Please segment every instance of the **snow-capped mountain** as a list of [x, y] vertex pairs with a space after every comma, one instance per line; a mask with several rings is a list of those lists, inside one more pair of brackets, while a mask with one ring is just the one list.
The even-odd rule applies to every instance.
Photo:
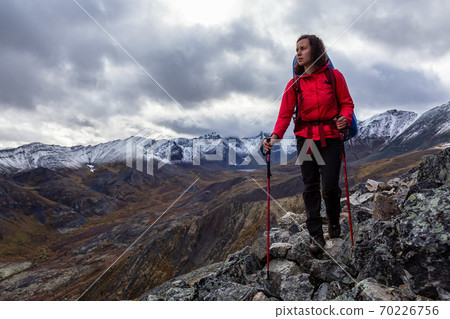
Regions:
[[125, 159], [126, 153], [126, 148], [127, 140], [118, 140], [93, 146], [80, 146], [66, 147], [55, 145], [48, 145], [40, 143], [35, 143], [24, 145], [14, 149], [9, 149], [0, 151], [0, 171], [12, 171], [25, 170], [39, 167], [43, 167], [52, 169], [61, 168], [76, 168], [89, 165], [89, 169], [93, 169], [95, 165], [106, 163], [115, 162]]
[[[19, 171], [41, 167], [53, 169], [62, 168], [76, 168], [85, 167], [94, 171], [97, 165], [110, 163], [122, 163], [132, 167], [139, 167], [144, 168], [150, 160], [157, 162], [198, 165], [209, 164], [232, 168], [252, 168], [263, 164], [263, 159], [258, 154], [261, 143], [265, 136], [262, 132], [255, 137], [243, 138], [231, 137], [223, 138], [214, 132], [194, 139], [181, 138], [156, 140], [138, 136], [133, 136], [124, 140], [118, 140], [93, 146], [81, 146], [67, 147], [37, 143], [24, 145], [14, 149], [0, 150], [0, 172]], [[295, 153], [295, 149], [291, 147], [287, 149], [289, 154]]]
[[379, 159], [394, 156], [415, 150], [427, 149], [436, 145], [450, 142], [450, 102], [434, 108], [424, 113], [415, 121], [393, 139], [388, 145], [383, 148], [383, 151], [370, 159]]
[[379, 114], [359, 123], [359, 133], [352, 141], [354, 146], [353, 150], [348, 155], [351, 160], [359, 160], [359, 162], [366, 162], [395, 156], [416, 150], [427, 149], [442, 143], [448, 143], [450, 139], [450, 101], [449, 103], [436, 107], [426, 112], [419, 117], [416, 113], [403, 111], [392, 110]]
[[[206, 164], [231, 169], [251, 169], [264, 166], [265, 162], [259, 151], [262, 140], [270, 134], [260, 132], [257, 136], [245, 138], [231, 137], [223, 138], [213, 131], [212, 133], [193, 139], [181, 138], [156, 140], [137, 136], [96, 145], [67, 147], [34, 143], [11, 149], [0, 150], [0, 172], [20, 171], [40, 167], [53, 169], [60, 168], [79, 168], [84, 167], [94, 171], [96, 166], [109, 163], [123, 163], [130, 167], [143, 168], [150, 161], [178, 164], [202, 165]], [[353, 148], [347, 157], [348, 161], [357, 160], [364, 161], [388, 157], [418, 149], [428, 148], [438, 144], [450, 141], [450, 102], [432, 109], [420, 116], [413, 112], [392, 110], [379, 114], [359, 123], [359, 134], [352, 140]], [[295, 140], [284, 139], [280, 144], [273, 148], [271, 159], [274, 165], [279, 164], [281, 160], [289, 160], [296, 156], [296, 147]]]
[[388, 143], [410, 126], [417, 118], [418, 114], [414, 112], [393, 110], [388, 111], [374, 116], [366, 120], [362, 121], [358, 124], [359, 133], [355, 138], [355, 140], [364, 140], [371, 139], [375, 137], [383, 139], [386, 144]]

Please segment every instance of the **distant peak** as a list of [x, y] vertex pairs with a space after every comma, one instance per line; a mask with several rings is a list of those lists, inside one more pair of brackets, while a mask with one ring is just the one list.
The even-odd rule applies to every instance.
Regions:
[[202, 136], [200, 136], [200, 138], [211, 139], [220, 139], [221, 137], [220, 135], [213, 131], [213, 132], [206, 134]]

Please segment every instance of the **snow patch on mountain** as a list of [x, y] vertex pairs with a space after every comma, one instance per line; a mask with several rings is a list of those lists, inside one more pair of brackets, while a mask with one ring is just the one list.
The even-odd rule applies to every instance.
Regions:
[[386, 139], [386, 142], [393, 139], [400, 134], [414, 122], [418, 118], [418, 114], [414, 112], [393, 110], [389, 110], [389, 111], [373, 116], [365, 121], [361, 121], [358, 126], [359, 128], [359, 132], [356, 138], [361, 139], [374, 137], [382, 138]]

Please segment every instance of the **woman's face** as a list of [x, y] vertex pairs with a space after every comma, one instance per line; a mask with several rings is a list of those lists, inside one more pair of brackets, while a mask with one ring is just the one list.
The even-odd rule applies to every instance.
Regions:
[[309, 41], [309, 39], [303, 39], [299, 41], [298, 40], [296, 49], [297, 53], [297, 61], [300, 66], [307, 67], [312, 63], [311, 54], [311, 47]]

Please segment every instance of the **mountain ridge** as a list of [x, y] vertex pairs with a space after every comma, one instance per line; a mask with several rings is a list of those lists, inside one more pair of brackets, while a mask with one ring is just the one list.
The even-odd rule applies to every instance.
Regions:
[[[142, 169], [150, 162], [156, 162], [159, 167], [166, 164], [217, 165], [222, 168], [235, 169], [243, 168], [252, 169], [264, 166], [264, 162], [257, 149], [263, 138], [270, 135], [262, 132], [254, 136], [245, 138], [231, 137], [223, 138], [214, 131], [194, 139], [181, 138], [156, 140], [138, 136], [133, 136], [126, 139], [85, 146], [78, 145], [70, 147], [54, 145], [49, 145], [37, 142], [28, 144], [12, 149], [0, 150], [0, 172], [4, 173], [42, 167], [51, 168], [79, 168], [86, 167], [92, 170], [100, 164], [123, 162], [129, 166], [141, 165]], [[359, 134], [350, 142], [353, 146], [347, 160], [360, 162], [374, 160], [411, 151], [424, 146], [428, 143], [426, 149], [446, 140], [450, 135], [450, 117], [450, 102], [429, 110], [420, 116], [410, 111], [389, 110], [383, 113], [375, 115], [366, 120], [359, 122]], [[295, 140], [284, 139], [280, 145], [273, 148], [272, 159], [274, 164], [281, 163], [283, 157], [288, 160], [296, 157], [296, 149]], [[433, 130], [425, 133], [426, 123], [434, 123]], [[423, 137], [419, 132], [424, 132]]]

